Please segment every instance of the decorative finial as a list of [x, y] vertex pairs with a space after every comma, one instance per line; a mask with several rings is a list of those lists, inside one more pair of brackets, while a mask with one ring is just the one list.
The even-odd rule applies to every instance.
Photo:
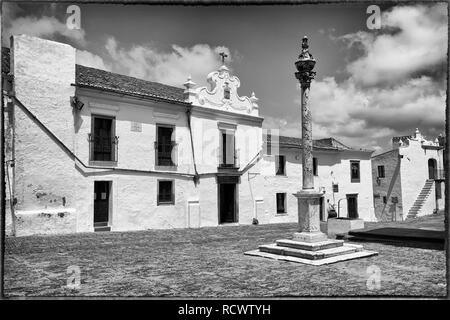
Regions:
[[224, 64], [225, 58], [229, 56], [224, 52], [222, 52], [218, 54], [220, 55], [222, 60], [222, 64]]
[[308, 41], [308, 37], [306, 36], [304, 36], [302, 40], [302, 47], [303, 49], [307, 49], [309, 48]]
[[309, 50], [308, 37], [304, 36], [302, 40], [302, 46], [301, 44], [302, 49], [297, 61], [295, 63], [296, 68], [298, 72], [295, 73], [296, 78], [298, 79], [303, 89], [304, 88], [309, 88], [312, 79], [314, 79], [316, 73], [317, 72], [313, 71], [316, 61], [310, 53]]

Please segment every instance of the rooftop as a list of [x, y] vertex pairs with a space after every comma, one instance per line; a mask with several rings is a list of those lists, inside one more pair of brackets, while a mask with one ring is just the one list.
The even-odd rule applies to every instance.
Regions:
[[[363, 148], [358, 149], [352, 148], [347, 146], [334, 138], [330, 137], [330, 138], [317, 139], [313, 140], [313, 148], [317, 149], [341, 151], [346, 150], [359, 151], [372, 152], [372, 150], [362, 149]], [[279, 135], [281, 136], [277, 136], [279, 140], [278, 140], [280, 145], [286, 147], [302, 148], [302, 139], [295, 137], [283, 136]], [[263, 135], [263, 139], [267, 142], [267, 135]]]
[[[181, 103], [185, 103], [183, 95], [184, 89], [180, 87], [176, 87], [136, 78], [85, 66], [76, 64], [75, 86], [109, 91], [110, 92], [126, 94], [150, 98], [156, 98], [172, 102]], [[6, 47], [2, 47], [2, 73], [10, 73], [10, 49]]]
[[118, 93], [137, 95], [144, 97], [157, 98], [174, 102], [186, 103], [183, 96], [184, 89], [159, 83], [136, 78], [93, 68], [76, 64], [76, 86], [98, 89]]

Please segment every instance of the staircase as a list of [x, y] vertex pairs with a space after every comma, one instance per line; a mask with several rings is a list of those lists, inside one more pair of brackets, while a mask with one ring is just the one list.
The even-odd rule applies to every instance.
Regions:
[[319, 242], [309, 243], [295, 240], [281, 239], [272, 244], [264, 245], [259, 246], [258, 250], [249, 251], [244, 253], [246, 255], [268, 258], [278, 260], [294, 262], [317, 266], [327, 264], [354, 259], [372, 256], [377, 254], [377, 252], [369, 251], [364, 250], [362, 245], [344, 243], [344, 240], [339, 240], [327, 239]]
[[434, 179], [427, 179], [424, 186], [415, 201], [411, 208], [409, 210], [407, 215], [407, 219], [416, 218], [426, 200], [430, 194], [434, 183]]

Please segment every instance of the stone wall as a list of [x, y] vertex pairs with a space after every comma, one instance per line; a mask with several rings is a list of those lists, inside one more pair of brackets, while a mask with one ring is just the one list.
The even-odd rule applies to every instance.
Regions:
[[[378, 221], [403, 221], [407, 214], [403, 210], [400, 166], [401, 162], [399, 155], [398, 149], [392, 150], [376, 156], [372, 158], [372, 172], [373, 180], [374, 202], [375, 214]], [[384, 166], [385, 176], [384, 178], [378, 178], [378, 166]], [[386, 197], [386, 204], [385, 204], [382, 197]], [[395, 200], [396, 197], [397, 203]]]
[[[32, 220], [36, 219], [36, 226], [41, 225], [42, 218], [34, 212], [46, 215], [49, 211], [70, 212], [74, 209], [79, 180], [73, 161], [61, 147], [57, 144], [53, 138], [46, 134], [36, 121], [16, 105], [14, 111], [15, 142], [14, 151], [15, 155], [14, 182], [14, 196], [18, 200], [14, 210], [17, 217], [25, 217], [23, 222], [17, 224], [16, 231], [18, 235], [28, 233], [22, 228], [32, 226]], [[67, 146], [73, 150], [74, 138], [74, 131], [72, 109], [69, 98], [74, 95], [75, 88], [71, 85], [75, 82], [75, 49], [68, 45], [23, 35], [13, 37], [12, 50], [12, 72], [14, 76], [14, 88], [16, 96], [29, 110]], [[59, 218], [51, 219], [44, 225], [51, 225], [53, 220], [61, 223], [66, 230], [75, 230], [76, 222], [75, 213]], [[54, 232], [58, 228], [55, 224], [55, 230], [50, 227], [43, 228], [40, 233]]]

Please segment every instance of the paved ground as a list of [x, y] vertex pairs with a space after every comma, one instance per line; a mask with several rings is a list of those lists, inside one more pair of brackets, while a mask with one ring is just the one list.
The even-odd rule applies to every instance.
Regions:
[[[180, 230], [159, 230], [139, 232], [78, 234], [74, 235], [8, 238], [5, 265], [5, 295], [10, 296], [148, 296], [193, 297], [265, 297], [306, 296], [314, 295], [325, 296], [379, 295], [422, 296], [445, 296], [445, 255], [443, 251], [392, 246], [374, 243], [363, 243], [367, 249], [378, 251], [378, 256], [317, 267], [247, 256], [242, 253], [281, 238], [289, 237], [296, 228], [296, 224], [278, 224], [275, 225], [226, 227]], [[81, 269], [81, 286], [77, 289], [67, 289], [67, 267], [76, 265]], [[367, 283], [369, 277], [368, 269], [380, 268], [381, 276], [380, 289], [369, 290]], [[408, 227], [425, 225], [438, 226], [443, 223], [442, 215], [408, 223]]]

